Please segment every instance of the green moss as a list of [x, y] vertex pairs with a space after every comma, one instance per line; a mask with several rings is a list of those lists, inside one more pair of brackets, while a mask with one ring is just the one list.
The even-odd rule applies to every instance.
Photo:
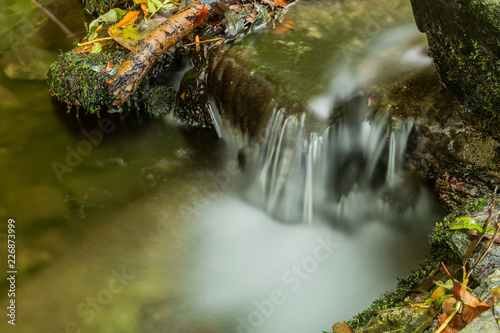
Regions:
[[82, 0], [83, 7], [87, 12], [92, 14], [96, 16], [96, 17], [105, 13], [111, 9], [118, 7], [123, 9], [128, 8], [130, 4], [134, 6], [134, 1], [120, 0]]
[[478, 211], [482, 210], [486, 207], [488, 206], [491, 201], [484, 198], [470, 198], [469, 200], [468, 198], [464, 206], [464, 213], [467, 214], [471, 214]]
[[54, 62], [50, 67], [47, 77], [50, 93], [60, 101], [82, 108], [91, 113], [98, 113], [102, 108], [106, 108], [110, 106], [112, 102], [112, 98], [108, 93], [106, 87], [106, 83], [111, 76], [112, 72], [108, 73], [105, 70], [108, 60], [116, 66], [122, 62], [125, 55], [125, 51], [117, 50], [107, 54], [79, 53], [71, 51], [61, 55], [59, 60]]
[[354, 329], [365, 325], [377, 315], [377, 312], [390, 308], [402, 306], [406, 292], [410, 290], [413, 285], [420, 280], [428, 276], [436, 266], [438, 262], [433, 260], [425, 260], [420, 263], [418, 268], [405, 278], [400, 280], [395, 291], [385, 293], [368, 308], [363, 310], [363, 311], [347, 322], [350, 327]]
[[500, 5], [497, 1], [485, 0], [464, 0], [451, 2], [443, 0], [435, 1], [426, 0], [420, 1], [412, 1], [419, 26], [427, 33], [431, 55], [444, 83], [451, 89], [464, 104], [468, 108], [478, 115], [482, 122], [486, 124], [495, 133], [500, 129], [500, 117], [498, 113], [500, 106], [500, 58], [498, 54], [499, 41], [497, 37], [500, 30]]
[[157, 86], [149, 91], [146, 98], [145, 109], [148, 114], [153, 117], [157, 117], [168, 114], [170, 112], [174, 109], [176, 100], [176, 92], [172, 87], [168, 86]]

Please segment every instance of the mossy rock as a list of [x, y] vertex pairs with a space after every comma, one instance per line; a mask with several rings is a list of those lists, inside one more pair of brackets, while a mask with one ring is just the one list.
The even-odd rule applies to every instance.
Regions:
[[478, 115], [491, 130], [496, 131], [500, 128], [500, 116], [497, 112], [500, 108], [500, 38], [500, 3], [488, 0], [411, 0], [412, 5], [419, 30], [426, 33], [430, 49], [430, 54], [443, 81], [465, 105]]
[[[47, 75], [47, 80], [51, 95], [61, 102], [80, 108], [91, 114], [99, 114], [101, 110], [112, 108], [113, 97], [107, 90], [106, 82], [110, 79], [112, 75], [125, 59], [128, 50], [118, 47], [109, 48], [104, 49], [99, 53], [80, 53], [73, 50], [63, 54], [51, 65]], [[165, 113], [172, 108], [172, 97], [173, 91], [170, 86], [157, 89], [156, 94], [161, 90], [166, 93], [164, 97], [148, 99], [150, 89], [162, 86], [161, 82], [155, 82], [156, 77], [159, 73], [177, 70], [181, 63], [178, 58], [182, 56], [177, 49], [172, 49], [163, 55], [149, 73], [132, 96], [127, 100], [126, 105], [139, 110], [146, 110], [151, 116], [157, 116]], [[113, 69], [107, 70], [108, 63], [112, 63]], [[164, 106], [159, 105], [160, 100], [166, 102]], [[154, 104], [147, 105], [148, 101]]]

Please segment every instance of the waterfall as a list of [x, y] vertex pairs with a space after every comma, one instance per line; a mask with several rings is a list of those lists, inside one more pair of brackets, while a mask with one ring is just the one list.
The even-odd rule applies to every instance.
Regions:
[[363, 115], [369, 107], [359, 102], [364, 99], [358, 95], [356, 103], [350, 103], [345, 112], [353, 113], [326, 129], [322, 133], [310, 132], [306, 124], [306, 114], [286, 116], [286, 109], [275, 109], [261, 136], [261, 142], [256, 143], [254, 163], [250, 165], [251, 181], [246, 197], [260, 206], [273, 216], [284, 221], [301, 221], [311, 224], [315, 215], [328, 203], [337, 202], [355, 188], [357, 191], [388, 190], [397, 185], [400, 171], [404, 160], [403, 156], [412, 126], [411, 122], [403, 125], [396, 131], [390, 130], [390, 123], [385, 115], [377, 116], [372, 120], [367, 120]]

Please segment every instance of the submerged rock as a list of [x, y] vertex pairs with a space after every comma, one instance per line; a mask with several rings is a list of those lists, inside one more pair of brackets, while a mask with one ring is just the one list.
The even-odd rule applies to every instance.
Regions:
[[444, 83], [452, 90], [461, 101], [493, 129], [500, 129], [500, 119], [498, 112], [500, 105], [500, 56], [499, 49], [500, 41], [498, 37], [500, 33], [500, 2], [485, 0], [458, 0], [454, 1], [442, 0], [411, 0], [417, 25], [419, 30], [426, 33], [431, 55]]

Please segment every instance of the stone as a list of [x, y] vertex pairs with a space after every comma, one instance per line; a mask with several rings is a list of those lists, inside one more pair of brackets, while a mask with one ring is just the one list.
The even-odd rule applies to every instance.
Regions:
[[408, 333], [422, 332], [432, 324], [433, 317], [426, 308], [412, 307], [403, 307], [401, 308], [397, 308], [385, 310], [382, 312], [365, 326], [354, 331], [357, 333], [371, 333], [393, 331]]
[[462, 333], [474, 333], [481, 332], [496, 333], [500, 332], [498, 324], [494, 316], [492, 308], [484, 312], [476, 318], [460, 331]]
[[500, 2], [488, 0], [411, 0], [415, 18], [419, 30], [426, 33], [429, 45], [429, 52], [443, 81], [450, 90], [487, 125], [492, 129], [500, 129], [500, 118], [497, 113], [500, 106], [500, 55], [498, 51], [500, 41], [497, 37], [500, 33]]

